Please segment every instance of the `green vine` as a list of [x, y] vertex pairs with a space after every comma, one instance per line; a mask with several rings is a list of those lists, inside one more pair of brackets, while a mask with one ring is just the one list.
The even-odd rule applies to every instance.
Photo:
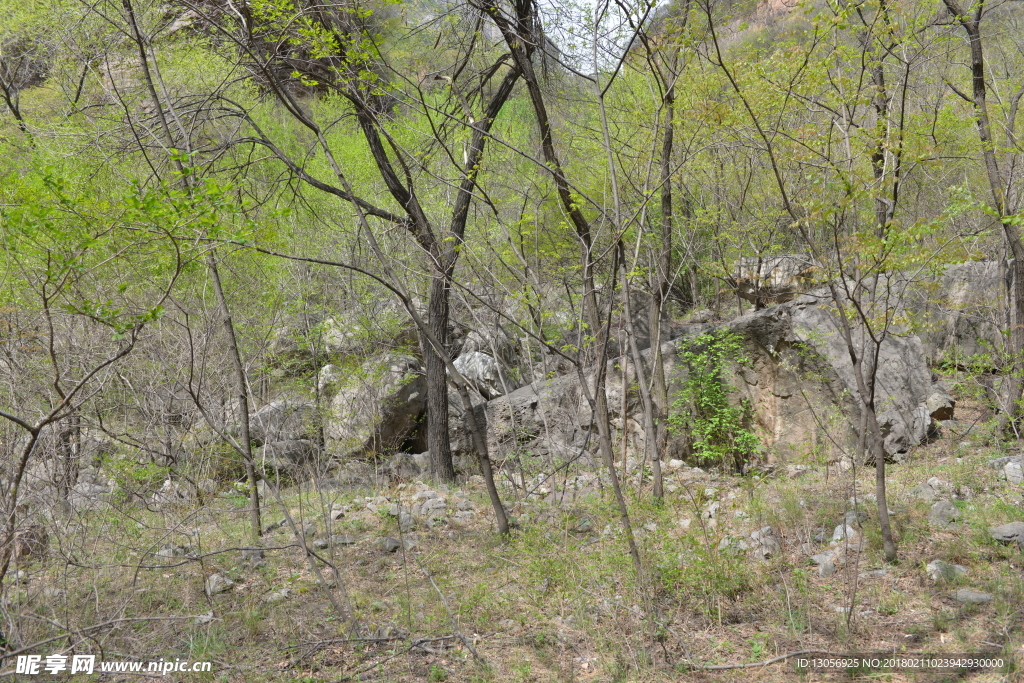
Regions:
[[741, 472], [746, 463], [763, 449], [760, 440], [748, 426], [751, 422], [752, 410], [748, 399], [730, 403], [729, 394], [735, 391], [725, 379], [725, 371], [737, 365], [750, 366], [751, 362], [746, 353], [741, 336], [731, 331], [717, 331], [703, 334], [683, 342], [679, 355], [688, 372], [673, 400], [669, 421], [671, 431], [687, 438], [694, 457], [701, 463], [731, 465]]

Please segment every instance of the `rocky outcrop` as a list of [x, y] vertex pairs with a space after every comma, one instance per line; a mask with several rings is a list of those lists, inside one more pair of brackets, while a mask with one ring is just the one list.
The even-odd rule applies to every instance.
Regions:
[[[771, 459], [818, 451], [837, 459], [855, 453], [860, 420], [858, 384], [833, 303], [825, 290], [740, 317], [724, 326], [692, 325], [682, 329], [682, 336], [662, 346], [671, 386], [678, 390], [688, 373], [679, 351], [695, 336], [712, 330], [731, 331], [742, 338], [750, 363], [723, 372], [735, 389], [729, 400], [749, 402], [752, 425]], [[578, 375], [569, 374], [544, 382], [535, 382], [476, 407], [477, 419], [487, 425], [490, 452], [498, 458], [519, 453], [565, 460], [596, 451], [596, 433], [592, 436], [591, 410]], [[926, 438], [934, 419], [948, 419], [954, 408], [953, 400], [928, 369], [922, 341], [914, 335], [889, 334], [880, 347], [875, 391], [878, 420], [883, 432], [885, 452], [891, 457], [905, 452]], [[639, 397], [627, 392], [626, 411], [623, 416], [620, 359], [611, 362], [607, 383], [613, 425], [621, 435], [624, 429], [634, 449], [643, 448], [644, 435]], [[454, 453], [472, 457], [472, 445], [463, 415], [452, 418]], [[681, 453], [670, 449], [669, 457], [681, 457]], [[862, 331], [854, 324], [855, 335]]]
[[316, 431], [315, 426], [318, 420], [316, 405], [310, 402], [287, 399], [281, 399], [269, 403], [250, 416], [250, 438], [259, 445], [276, 442], [291, 441], [313, 438]]
[[329, 452], [343, 456], [360, 456], [372, 453], [384, 453], [396, 451], [418, 426], [426, 408], [426, 381], [419, 362], [414, 357], [398, 354], [389, 354], [366, 361], [357, 372], [347, 379], [347, 384], [341, 387], [331, 403], [330, 413], [325, 426]]
[[[781, 456], [794, 449], [804, 452], [838, 446], [852, 453], [859, 430], [860, 404], [857, 377], [841, 331], [841, 322], [826, 291], [819, 290], [785, 303], [741, 317], [724, 326], [744, 337], [753, 366], [737, 368], [737, 389], [751, 403], [759, 435], [764, 443]], [[887, 455], [902, 454], [926, 438], [933, 419], [949, 419], [955, 404], [946, 389], [936, 381], [928, 367], [923, 345], [918, 337], [889, 332], [878, 350], [875, 396], [877, 416]], [[854, 339], [863, 333], [861, 326], [853, 325]]]
[[962, 364], [978, 360], [1003, 347], [1003, 336], [1000, 331], [1005, 303], [1004, 273], [997, 261], [972, 261], [948, 265], [941, 276], [936, 280], [919, 284], [911, 290], [909, 307], [911, 314], [918, 318], [918, 326], [926, 357], [930, 363], [952, 362]]
[[257, 463], [266, 471], [275, 471], [296, 476], [305, 465], [313, 464], [320, 450], [315, 442], [307, 439], [278, 441], [269, 443], [260, 448], [257, 454]]
[[497, 360], [490, 355], [479, 351], [470, 351], [462, 354], [453, 361], [454, 368], [483, 396], [489, 400], [505, 394], [516, 388], [516, 386]]
[[815, 269], [813, 261], [807, 255], [797, 254], [781, 254], [783, 255], [743, 257], [739, 261], [735, 275], [737, 294], [744, 299], [753, 303], [762, 305], [780, 303], [791, 300], [811, 287], [812, 277]]

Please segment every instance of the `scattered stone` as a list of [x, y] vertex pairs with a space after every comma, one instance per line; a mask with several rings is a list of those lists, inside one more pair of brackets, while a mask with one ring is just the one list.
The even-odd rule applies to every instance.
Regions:
[[962, 604], [986, 604], [994, 601], [994, 596], [988, 593], [971, 589], [959, 589], [949, 593], [950, 598]]
[[219, 573], [215, 573], [206, 579], [205, 586], [205, 591], [208, 596], [212, 596], [226, 592], [230, 590], [234, 586], [234, 582]]
[[333, 507], [330, 513], [330, 519], [335, 522], [345, 516], [345, 508]]
[[1014, 485], [1018, 485], [1024, 482], [1024, 469], [1020, 462], [1008, 462], [1003, 468], [1004, 475], [1008, 483]]
[[828, 577], [834, 574], [836, 570], [836, 567], [833, 561], [828, 560], [824, 560], [819, 564], [818, 569], [818, 573], [820, 577]]
[[724, 536], [721, 540], [718, 546], [718, 552], [740, 552], [748, 550], [750, 546], [745, 539], [736, 539], [730, 536]]
[[50, 602], [58, 600], [62, 598], [64, 594], [63, 590], [50, 586], [46, 586], [41, 590], [40, 594], [43, 599]]
[[796, 478], [808, 473], [812, 470], [808, 465], [791, 465], [787, 467], [787, 476], [790, 478]]
[[22, 570], [18, 570], [16, 574], [16, 582], [22, 584], [29, 584], [29, 577], [27, 573]]
[[1014, 463], [1024, 465], [1024, 456], [1019, 455], [1017, 456], [1006, 456], [987, 461], [987, 465], [993, 469], [998, 470], [1003, 470], [1007, 464]]
[[994, 540], [1005, 543], [1011, 543], [1015, 542], [1024, 547], [1024, 522], [1017, 522], [1013, 522], [989, 529], [989, 534]]
[[866, 511], [858, 509], [846, 511], [843, 519], [843, 523], [850, 526], [854, 526], [868, 520], [868, 515]]
[[822, 529], [812, 537], [812, 541], [819, 544], [824, 543], [830, 540], [830, 537], [826, 529]]
[[353, 545], [356, 543], [356, 539], [351, 536], [347, 535], [333, 535], [330, 540], [336, 546], [340, 546]]
[[505, 631], [511, 630], [517, 627], [519, 625], [511, 619], [504, 619], [498, 622], [499, 628]]
[[935, 502], [931, 508], [928, 517], [929, 524], [939, 528], [946, 528], [954, 525], [961, 515], [960, 511], [953, 502], [946, 500]]
[[832, 535], [832, 542], [839, 542], [849, 538], [853, 538], [857, 535], [857, 531], [852, 527], [847, 524], [843, 524], [836, 527]]
[[879, 569], [875, 570], [871, 570], [859, 573], [860, 578], [868, 579], [869, 578], [881, 578], [887, 576], [888, 573], [886, 569]]
[[263, 560], [265, 556], [264, 550], [261, 548], [245, 548], [241, 550], [241, 557], [243, 561], [252, 562], [257, 562]]
[[282, 519], [277, 522], [270, 524], [266, 528], [263, 535], [268, 534], [278, 530], [284, 527], [287, 523], [287, 519]]
[[968, 570], [965, 566], [949, 563], [942, 560], [934, 560], [926, 565], [926, 574], [935, 582], [948, 582], [966, 574]]
[[403, 511], [398, 515], [399, 519], [399, 527], [402, 532], [409, 531], [414, 525], [414, 519], [412, 515], [408, 513]]
[[198, 625], [203, 625], [211, 623], [214, 621], [214, 613], [211, 609], [209, 612], [199, 615], [194, 619], [194, 623]]
[[314, 549], [323, 550], [329, 548], [330, 544], [329, 539], [318, 539], [313, 542]]
[[670, 459], [666, 464], [666, 468], [672, 470], [677, 470], [685, 465], [684, 461], [676, 459]]
[[943, 489], [949, 485], [935, 477], [933, 477], [913, 488], [908, 492], [910, 496], [923, 500], [931, 502], [937, 500], [942, 494]]
[[402, 544], [399, 540], [392, 537], [385, 537], [381, 543], [382, 547], [384, 551], [390, 553], [394, 553], [398, 551], [402, 546]]
[[773, 528], [769, 526], [754, 531], [750, 534], [748, 543], [751, 547], [751, 555], [754, 559], [765, 560], [777, 555], [781, 550], [782, 546]]
[[292, 593], [291, 588], [283, 588], [279, 590], [269, 593], [263, 597], [263, 603], [272, 604], [284, 601], [291, 597]]
[[194, 553], [187, 547], [179, 545], [170, 544], [165, 546], [155, 553], [156, 557], [171, 559], [174, 558], [178, 558], [195, 557]]

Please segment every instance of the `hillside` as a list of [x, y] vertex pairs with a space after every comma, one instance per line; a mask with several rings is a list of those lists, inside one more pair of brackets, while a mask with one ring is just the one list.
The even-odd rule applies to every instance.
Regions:
[[1024, 90], [1024, 4], [959, 4], [959, 0], [607, 3], [256, 0], [29, 4], [0, 0], [0, 675], [14, 680], [381, 681], [1018, 680], [1022, 647], [1024, 311], [1020, 106]]

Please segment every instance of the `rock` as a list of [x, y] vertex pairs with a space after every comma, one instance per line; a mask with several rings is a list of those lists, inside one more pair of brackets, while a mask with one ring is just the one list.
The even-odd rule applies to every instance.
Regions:
[[258, 463], [267, 471], [273, 471], [286, 472], [293, 475], [297, 474], [304, 466], [315, 462], [320, 450], [314, 441], [303, 439], [299, 440], [277, 441], [269, 443], [260, 448], [257, 453]]
[[849, 525], [844, 524], [836, 527], [831, 537], [833, 542], [839, 542], [848, 538], [852, 538], [857, 535], [857, 531]]
[[401, 541], [392, 537], [387, 537], [382, 540], [381, 545], [384, 551], [390, 553], [396, 553], [402, 546]]
[[859, 573], [860, 578], [881, 578], [887, 576], [888, 573], [886, 569], [880, 569], [876, 570], [871, 570]]
[[431, 469], [430, 456], [429, 452], [418, 454], [399, 453], [389, 458], [385, 466], [386, 471], [392, 478], [409, 481], [428, 475]]
[[918, 485], [910, 490], [908, 494], [913, 497], [930, 502], [939, 498], [942, 494], [944, 488], [949, 486], [934, 476], [925, 482]]
[[990, 528], [989, 533], [994, 540], [1005, 543], [1015, 543], [1024, 546], [1024, 522], [1018, 521]]
[[465, 352], [452, 362], [456, 369], [482, 395], [489, 400], [513, 391], [517, 386], [492, 356], [479, 351]]
[[743, 257], [739, 260], [735, 275], [737, 294], [745, 300], [763, 305], [769, 305], [785, 302], [806, 291], [810, 288], [815, 267], [813, 260], [808, 255], [796, 254], [781, 254], [783, 255]]
[[342, 377], [340, 369], [335, 364], [327, 364], [318, 371], [316, 377], [316, 382], [317, 390], [320, 396], [327, 397], [333, 396], [341, 385]]
[[68, 498], [69, 504], [76, 510], [83, 510], [91, 508], [100, 503], [109, 501], [113, 493], [112, 487], [96, 483], [84, 482], [80, 482], [73, 486]]
[[214, 612], [211, 610], [206, 613], [196, 616], [193, 622], [198, 625], [204, 625], [212, 623], [214, 620]]
[[403, 511], [398, 515], [399, 527], [402, 532], [409, 531], [414, 525], [414, 519], [412, 515]]
[[205, 591], [208, 596], [212, 596], [229, 591], [234, 586], [234, 582], [219, 573], [215, 573], [207, 578], [205, 584]]
[[926, 565], [926, 574], [935, 582], [948, 582], [966, 574], [968, 570], [965, 566], [949, 563], [942, 560], [934, 560]]
[[863, 538], [859, 536], [846, 539], [843, 543], [837, 544], [822, 552], [810, 556], [809, 559], [815, 564], [820, 566], [826, 563], [831, 563], [837, 568], [845, 565], [848, 560], [849, 554], [853, 552], [859, 552], [863, 546]]
[[[738, 390], [734, 399], [750, 401], [759, 437], [781, 454], [805, 452], [808, 444], [824, 443], [826, 437], [813, 415], [820, 415], [823, 410], [846, 416], [846, 422], [833, 425], [831, 438], [839, 437], [840, 443], [855, 445], [858, 426], [858, 385], [829, 291], [820, 289], [782, 304], [742, 316], [723, 327], [743, 336], [752, 368], [737, 368], [734, 385]], [[880, 406], [877, 418], [884, 437], [884, 450], [889, 457], [906, 451], [926, 438], [932, 421], [929, 406], [947, 406], [952, 400], [943, 386], [932, 377], [920, 339], [914, 336], [888, 335], [880, 346], [876, 382], [876, 405]], [[816, 381], [808, 382], [808, 375], [816, 376]], [[808, 401], [816, 409], [807, 410]]]
[[766, 526], [751, 533], [748, 540], [748, 544], [750, 547], [750, 553], [753, 558], [759, 560], [766, 560], [779, 554], [782, 547], [781, 543], [772, 527]]
[[328, 539], [318, 539], [313, 542], [314, 549], [322, 550], [330, 548], [330, 543]]
[[336, 546], [340, 546], [353, 545], [357, 542], [352, 536], [346, 535], [335, 535], [331, 537], [331, 542]]
[[994, 601], [994, 596], [988, 593], [971, 589], [959, 589], [949, 593], [949, 597], [961, 604], [985, 604]]
[[787, 468], [787, 476], [790, 478], [796, 478], [808, 473], [812, 470], [808, 465], [789, 465]]
[[158, 492], [154, 493], [150, 501], [152, 505], [159, 508], [163, 508], [189, 504], [195, 499], [194, 491], [181, 485], [177, 482], [167, 479], [160, 488]]
[[1019, 462], [1009, 462], [1004, 465], [1003, 470], [1004, 475], [1008, 483], [1014, 485], [1018, 485], [1024, 482], [1024, 469]]
[[285, 601], [293, 594], [290, 588], [283, 588], [279, 590], [269, 593], [263, 597], [263, 602], [269, 604], [273, 604]]
[[514, 629], [518, 626], [517, 622], [516, 622], [511, 619], [504, 619], [498, 622], [499, 628], [506, 632]]
[[505, 369], [515, 366], [519, 358], [519, 344], [500, 327], [494, 327], [484, 330], [472, 330], [466, 335], [461, 348], [461, 355], [477, 352], [482, 353], [494, 358], [496, 353], [497, 362], [503, 365]]
[[994, 261], [972, 261], [948, 265], [937, 287], [928, 283], [910, 289], [912, 299], [907, 306], [920, 319], [929, 323], [920, 330], [924, 350], [930, 364], [935, 365], [945, 360], [956, 362], [969, 357], [987, 357], [1003, 348], [1004, 339], [997, 321], [1005, 303], [1002, 299], [1003, 285], [999, 262]]
[[426, 409], [426, 381], [419, 362], [410, 356], [390, 354], [366, 361], [348, 384], [340, 389], [331, 404], [331, 415], [326, 428], [330, 451], [345, 457], [355, 457], [373, 453], [384, 453], [395, 450], [417, 427]]
[[163, 547], [155, 553], [156, 557], [171, 559], [176, 558], [192, 558], [196, 556], [189, 547], [174, 544], [170, 544]]
[[939, 528], [946, 528], [954, 525], [961, 515], [960, 511], [955, 504], [947, 500], [943, 500], [935, 503], [931, 508], [928, 517], [929, 524]]
[[17, 583], [22, 584], [28, 584], [30, 579], [28, 574], [22, 570], [18, 570], [15, 575], [15, 579]]
[[250, 436], [257, 445], [280, 442], [308, 440], [316, 437], [316, 427], [318, 417], [315, 404], [305, 401], [284, 399], [274, 401], [264, 406], [250, 416]]
[[1003, 470], [1007, 464], [1011, 463], [1024, 464], [1024, 456], [1017, 455], [1019, 456], [1007, 456], [994, 459], [988, 461], [987, 465], [993, 469], [998, 470]]
[[868, 520], [868, 514], [863, 510], [855, 509], [853, 510], [849, 510], [844, 514], [843, 523], [850, 526], [854, 526]]
[[253, 547], [251, 548], [243, 548], [240, 553], [242, 560], [251, 564], [255, 564], [265, 559], [265, 551], [261, 548]]
[[828, 577], [834, 574], [836, 570], [836, 567], [833, 561], [829, 560], [824, 560], [819, 563], [818, 570], [819, 577]]
[[676, 470], [684, 466], [685, 462], [681, 460], [675, 459], [671, 459], [666, 463], [665, 467], [670, 470]]

